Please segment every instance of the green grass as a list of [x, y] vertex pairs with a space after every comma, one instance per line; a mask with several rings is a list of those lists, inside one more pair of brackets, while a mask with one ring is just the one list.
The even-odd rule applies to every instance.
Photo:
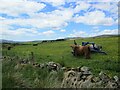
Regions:
[[[91, 59], [88, 60], [83, 57], [74, 57], [71, 53], [71, 49], [70, 45], [73, 44], [73, 40], [62, 41], [54, 42], [49, 42], [41, 44], [37, 45], [39, 46], [27, 45], [20, 45], [16, 46], [10, 50], [3, 49], [3, 56], [7, 56], [6, 55], [11, 57], [18, 56], [22, 58], [29, 58], [31, 52], [34, 52], [34, 57], [36, 62], [41, 63], [52, 61], [58, 62], [65, 66], [71, 67], [86, 66], [90, 67], [91, 68], [93, 73], [97, 76], [100, 71], [105, 71], [109, 76], [113, 76], [115, 75], [120, 76], [119, 64], [120, 62], [118, 59], [119, 55], [118, 54], [118, 37], [108, 37], [106, 38], [94, 38], [77, 39], [76, 42], [80, 44], [81, 44], [82, 41], [94, 42], [97, 44], [102, 45], [103, 49], [108, 55], [104, 55], [97, 53], [95, 53], [91, 54]], [[10, 84], [13, 84], [11, 87], [16, 85], [20, 86], [18, 82], [20, 81], [22, 82], [23, 81], [27, 88], [28, 86], [35, 87], [51, 87], [54, 85], [55, 87], [59, 87], [61, 81], [62, 80], [57, 78], [52, 80], [47, 79], [49, 78], [49, 74], [46, 70], [42, 71], [35, 69], [30, 66], [20, 69], [20, 71], [19, 72], [14, 70], [15, 62], [16, 64], [17, 60], [16, 58], [14, 61], [8, 63], [8, 61], [3, 61], [3, 79], [5, 79], [5, 81], [3, 83], [3, 87], [10, 87], [6, 82], [9, 80], [11, 80], [8, 82], [14, 82]], [[14, 79], [16, 79], [16, 78], [12, 76], [14, 73], [16, 76], [16, 72], [19, 78], [18, 79], [17, 85], [16, 83]], [[21, 77], [24, 80], [21, 81]], [[8, 73], [11, 74], [9, 77]], [[60, 77], [62, 78], [62, 76], [57, 75]], [[34, 81], [35, 81], [35, 83], [31, 83]], [[40, 84], [35, 84], [36, 82]], [[19, 75], [19, 73], [21, 74], [23, 75]], [[54, 84], [53, 82], [54, 80]], [[59, 84], [56, 84], [57, 83]]]

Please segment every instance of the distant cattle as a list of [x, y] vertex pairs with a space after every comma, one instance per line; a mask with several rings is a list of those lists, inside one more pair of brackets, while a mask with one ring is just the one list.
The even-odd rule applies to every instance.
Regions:
[[11, 50], [12, 47], [10, 46], [8, 46], [8, 50]]
[[75, 56], [79, 56], [84, 55], [86, 59], [90, 59], [90, 47], [88, 46], [83, 46], [75, 45], [71, 45], [72, 49], [72, 54]]

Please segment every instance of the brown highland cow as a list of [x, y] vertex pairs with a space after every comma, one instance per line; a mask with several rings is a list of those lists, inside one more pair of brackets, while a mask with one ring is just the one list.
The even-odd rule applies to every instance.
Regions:
[[75, 45], [71, 45], [73, 51], [72, 52], [73, 55], [75, 56], [79, 56], [84, 55], [86, 59], [90, 59], [90, 47], [89, 46], [85, 46]]

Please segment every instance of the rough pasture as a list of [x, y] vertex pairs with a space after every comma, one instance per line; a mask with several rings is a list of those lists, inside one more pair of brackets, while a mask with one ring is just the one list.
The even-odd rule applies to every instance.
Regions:
[[[80, 39], [76, 39], [76, 42], [79, 44], [81, 44], [82, 41], [87, 42], [85, 41], [91, 42], [91, 41], [96, 43], [97, 44], [102, 45], [103, 48], [102, 49], [109, 55], [103, 55], [99, 53], [95, 53], [91, 54], [91, 58], [89, 61], [85, 59], [85, 58], [81, 56], [82, 57], [74, 57], [71, 53], [71, 49], [70, 45], [73, 44], [73, 40], [60, 41], [54, 42], [48, 42], [40, 44], [34, 47], [33, 44], [23, 45], [17, 45], [13, 48], [11, 50], [3, 49], [2, 54], [3, 52], [3, 56], [8, 56], [12, 57], [17, 56], [21, 58], [21, 59], [24, 58], [28, 59], [32, 57], [30, 55], [32, 51], [34, 54], [34, 58], [35, 62], [40, 63], [48, 62], [49, 61], [53, 61], [62, 64], [63, 66], [70, 67], [86, 66], [90, 67], [95, 75], [97, 75], [101, 71], [105, 71], [109, 76], [113, 76], [115, 75], [120, 76], [120, 72], [119, 65], [120, 63], [118, 59], [119, 54], [118, 53], [118, 37], [107, 37], [105, 38], [92, 38]], [[5, 79], [7, 76], [7, 71], [10, 72], [8, 71], [14, 72], [14, 69], [11, 67], [10, 66], [11, 63], [8, 63], [3, 61], [3, 74], [6, 75], [2, 78]], [[24, 80], [27, 76], [28, 77], [33, 79], [34, 75], [32, 77], [28, 76], [32, 73], [34, 73], [34, 69], [29, 66], [27, 66], [26, 69], [25, 69], [18, 73], [21, 73], [26, 76], [26, 77], [23, 77]], [[39, 75], [43, 78], [44, 77], [43, 73], [44, 74], [48, 72], [42, 73], [39, 72]], [[26, 75], [26, 70], [28, 70], [28, 72]], [[46, 83], [47, 82], [45, 79], [44, 83]], [[17, 59], [15, 59], [15, 62], [17, 62]], [[8, 80], [12, 78], [7, 78]], [[41, 84], [41, 88], [42, 87], [43, 84]], [[46, 88], [47, 86], [48, 82], [46, 85]], [[13, 66], [15, 65], [13, 64], [12, 64]], [[35, 71], [36, 72], [38, 72], [39, 71]], [[12, 63], [14, 62], [13, 60]], [[32, 83], [32, 80], [31, 81]]]

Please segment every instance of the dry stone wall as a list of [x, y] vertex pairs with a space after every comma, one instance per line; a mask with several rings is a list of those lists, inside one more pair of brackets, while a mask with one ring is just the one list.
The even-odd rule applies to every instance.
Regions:
[[101, 71], [97, 77], [95, 76], [94, 76], [89, 67], [83, 66], [84, 67], [71, 68], [63, 67], [58, 63], [56, 63], [52, 61], [53, 62], [49, 62], [38, 64], [40, 63], [35, 63], [34, 62], [33, 67], [37, 67], [41, 69], [46, 68], [50, 71], [53, 72], [59, 72], [57, 71], [62, 70], [64, 71], [64, 75], [63, 80], [61, 84], [61, 88], [120, 88], [120, 78], [119, 80], [118, 76], [110, 77], [105, 73]]
[[72, 70], [72, 69], [66, 72], [64, 72], [64, 77], [61, 87], [64, 88], [119, 88], [120, 86], [119, 78], [116, 76], [115, 76], [112, 78], [111, 79], [108, 75], [101, 71], [102, 72], [100, 72], [98, 77], [95, 77], [89, 69], [88, 67], [84, 66], [80, 68], [79, 71], [76, 71]]

